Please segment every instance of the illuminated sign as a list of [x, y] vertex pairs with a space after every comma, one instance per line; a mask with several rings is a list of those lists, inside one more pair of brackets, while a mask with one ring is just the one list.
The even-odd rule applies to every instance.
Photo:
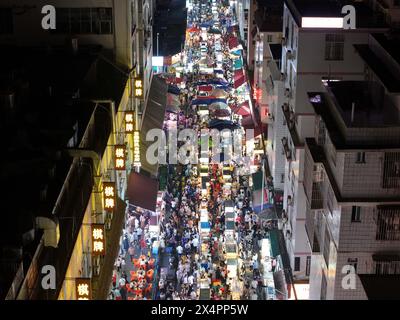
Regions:
[[91, 292], [91, 280], [86, 278], [77, 278], [75, 279], [76, 299], [79, 300], [90, 300], [92, 299]]
[[119, 170], [122, 171], [126, 169], [126, 160], [125, 156], [126, 152], [126, 146], [124, 145], [116, 145], [115, 148], [115, 155], [114, 153], [115, 159], [115, 170]]
[[126, 112], [125, 115], [125, 132], [128, 133], [132, 133], [134, 130], [134, 113], [132, 112]]
[[162, 56], [156, 56], [152, 57], [152, 63], [153, 67], [163, 67], [164, 65], [164, 57]]
[[105, 232], [104, 225], [102, 224], [92, 224], [92, 230], [91, 234], [92, 240], [92, 254], [96, 256], [105, 254]]
[[343, 28], [343, 18], [341, 17], [334, 18], [322, 17], [304, 17], [302, 18], [301, 27], [304, 28]]
[[111, 182], [105, 182], [103, 183], [104, 203], [104, 209], [107, 211], [111, 212], [114, 210], [115, 206], [115, 198], [116, 200], [115, 193], [115, 183]]
[[139, 167], [141, 166], [140, 151], [140, 132], [138, 131], [134, 131], [133, 136], [133, 162], [134, 166]]
[[134, 92], [135, 98], [142, 99], [143, 99], [144, 95], [143, 90], [143, 80], [139, 78], [135, 78], [134, 83]]

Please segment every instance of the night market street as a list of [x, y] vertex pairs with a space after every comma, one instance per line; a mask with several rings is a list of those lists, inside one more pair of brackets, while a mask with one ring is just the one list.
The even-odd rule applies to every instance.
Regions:
[[[166, 191], [159, 193], [159, 203], [156, 212], [159, 228], [155, 233], [150, 232], [149, 217], [140, 213], [140, 208], [129, 207], [130, 217], [127, 222], [117, 268], [123, 270], [114, 276], [119, 279], [119, 286], [113, 289], [111, 297], [117, 299], [196, 300], [253, 300], [286, 299], [285, 286], [275, 290], [275, 279], [283, 267], [279, 253], [271, 248], [271, 232], [277, 232], [277, 218], [270, 197], [262, 158], [261, 129], [249, 97], [251, 91], [243, 60], [243, 48], [237, 38], [237, 23], [231, 8], [223, 1], [216, 0], [207, 2], [194, 1], [189, 11], [185, 46], [179, 60], [172, 69], [176, 73], [162, 73], [162, 77], [169, 83], [167, 112], [164, 123], [164, 130], [195, 129], [200, 142], [203, 129], [216, 128], [228, 135], [222, 137], [220, 158], [215, 162], [215, 148], [200, 152], [198, 165], [190, 164], [167, 165]], [[233, 159], [229, 160], [220, 159], [232, 154], [232, 149], [227, 154], [222, 148], [232, 147], [232, 142], [224, 144], [230, 133], [243, 134], [247, 128], [255, 137], [249, 140], [240, 155], [247, 159], [247, 163], [238, 163]], [[120, 268], [121, 259], [125, 266]]]

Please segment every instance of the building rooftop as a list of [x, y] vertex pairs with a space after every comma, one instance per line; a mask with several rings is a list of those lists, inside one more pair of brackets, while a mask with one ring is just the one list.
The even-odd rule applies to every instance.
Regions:
[[[398, 149], [400, 144], [400, 128], [399, 111], [386, 99], [381, 103], [375, 102], [378, 95], [372, 95], [372, 90], [368, 89], [367, 82], [353, 81], [341, 81], [339, 82], [331, 82], [327, 88], [327, 92], [308, 92], [309, 100], [314, 109], [316, 114], [320, 116], [324, 122], [330, 137], [337, 149]], [[353, 110], [352, 105], [355, 102], [353, 121], [352, 116]]]
[[347, 127], [371, 127], [394, 126], [400, 126], [400, 111], [387, 99], [378, 99], [377, 95], [375, 95], [372, 86], [370, 86], [368, 82], [356, 81], [340, 81], [336, 82], [331, 82], [327, 89], [337, 102], [336, 106], [337, 106]]
[[284, 0], [287, 6], [291, 12], [298, 26], [301, 26], [302, 18], [306, 17], [325, 18], [343, 17], [341, 11], [343, 6], [348, 5], [353, 5], [356, 10], [356, 28], [388, 28], [382, 16], [370, 9], [369, 6], [362, 2], [351, 0]]

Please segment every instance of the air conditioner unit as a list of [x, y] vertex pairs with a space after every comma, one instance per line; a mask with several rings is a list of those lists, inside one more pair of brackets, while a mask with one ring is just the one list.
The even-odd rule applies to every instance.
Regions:
[[287, 199], [287, 203], [289, 206], [293, 206], [293, 204], [294, 202], [292, 197], [290, 196], [288, 196]]
[[290, 230], [286, 230], [286, 237], [287, 239], [291, 239], [292, 238], [292, 234]]
[[286, 75], [286, 74], [282, 72], [281, 75], [281, 81], [285, 81], [287, 76]]

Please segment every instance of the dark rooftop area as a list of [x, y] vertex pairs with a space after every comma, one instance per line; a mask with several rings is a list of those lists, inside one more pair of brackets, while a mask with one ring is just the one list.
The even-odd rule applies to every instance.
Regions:
[[400, 45], [399, 47], [400, 40], [398, 39], [389, 39], [386, 35], [382, 34], [378, 34], [376, 33], [371, 35], [390, 55], [400, 66]]
[[342, 7], [346, 5], [352, 5], [355, 7], [357, 20], [356, 25], [357, 28], [388, 28], [382, 15], [372, 11], [366, 3], [351, 0], [285, 0], [286, 5], [292, 13], [298, 25], [301, 26], [301, 17], [341, 17], [343, 16], [341, 12]]
[[358, 53], [364, 61], [382, 82], [389, 92], [400, 92], [400, 75], [392, 70], [393, 69], [383, 63], [381, 59], [374, 53], [368, 45], [359, 44], [354, 46]]
[[[333, 92], [337, 93], [340, 91], [339, 95], [334, 95], [333, 98], [326, 92], [308, 92], [309, 100], [317, 115], [321, 116], [329, 133], [331, 139], [337, 150], [354, 149], [362, 148], [363, 149], [383, 149], [398, 148], [398, 143], [396, 143], [394, 137], [392, 137], [392, 141], [379, 140], [379, 142], [372, 142], [367, 139], [362, 141], [362, 142], [357, 139], [354, 141], [348, 141], [339, 126], [336, 115], [332, 111], [331, 103], [335, 103], [337, 109], [338, 101], [341, 101], [344, 107], [340, 107], [337, 110], [345, 123], [351, 121], [351, 104], [353, 100], [352, 97], [357, 95], [357, 87], [343, 86], [337, 85]], [[355, 112], [355, 119], [360, 119], [356, 121], [369, 121], [367, 109], [365, 109], [366, 105], [364, 103], [363, 107], [358, 107], [358, 112]], [[384, 116], [379, 116], [379, 109], [373, 111], [369, 114], [374, 116], [379, 120]], [[354, 128], [354, 126], [345, 125], [349, 128]], [[373, 128], [368, 126], [367, 128], [371, 129]], [[379, 126], [379, 128], [384, 128], [383, 126]], [[339, 96], [339, 100], [335, 99]]]
[[[337, 102], [337, 107], [338, 107], [343, 119], [348, 127], [371, 127], [394, 126], [400, 126], [400, 111], [387, 99], [378, 97], [374, 92], [376, 93], [374, 85], [367, 82], [359, 81], [339, 81], [337, 82], [331, 82], [327, 88]], [[354, 112], [354, 118], [352, 121], [352, 112]], [[354, 104], [354, 111], [353, 108], [353, 102]]]
[[187, 17], [186, 0], [157, 0], [157, 10], [154, 19], [153, 42], [154, 56], [157, 52], [157, 33], [159, 33], [159, 56], [170, 56], [180, 53], [185, 40], [187, 21]]
[[258, 8], [255, 13], [255, 20], [260, 32], [281, 32], [283, 28], [283, 0], [257, 0]]

